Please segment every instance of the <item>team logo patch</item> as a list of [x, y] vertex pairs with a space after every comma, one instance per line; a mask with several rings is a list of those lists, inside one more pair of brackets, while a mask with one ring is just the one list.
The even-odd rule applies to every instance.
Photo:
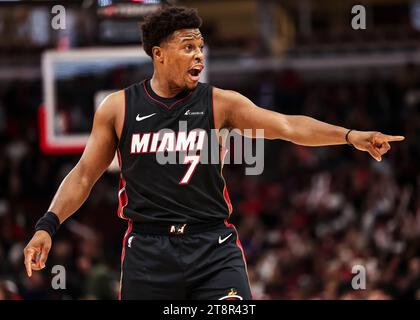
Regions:
[[231, 288], [227, 295], [220, 298], [218, 299], [221, 300], [244, 300], [242, 299], [244, 298], [237, 294], [237, 290], [236, 290], [233, 288]]
[[186, 226], [186, 224], [181, 224], [183, 225], [171, 225], [169, 230], [170, 234], [173, 234], [180, 235], [184, 234]]

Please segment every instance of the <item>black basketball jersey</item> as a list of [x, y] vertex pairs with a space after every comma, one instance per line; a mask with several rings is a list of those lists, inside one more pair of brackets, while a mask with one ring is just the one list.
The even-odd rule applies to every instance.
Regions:
[[200, 82], [193, 91], [186, 91], [171, 99], [162, 99], [152, 91], [149, 80], [133, 85], [125, 89], [125, 109], [124, 124], [118, 148], [118, 154], [121, 168], [118, 217], [140, 222], [201, 223], [228, 218], [232, 210], [225, 181], [222, 175], [222, 161], [214, 161], [215, 157], [219, 160], [219, 145], [210, 144], [212, 131], [215, 127], [214, 123], [212, 86]]

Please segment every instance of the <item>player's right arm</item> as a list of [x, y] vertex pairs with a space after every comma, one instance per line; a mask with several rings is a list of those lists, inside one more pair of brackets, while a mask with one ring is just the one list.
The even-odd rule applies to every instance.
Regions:
[[[121, 117], [118, 112], [124, 104], [124, 91], [119, 91], [110, 95], [105, 99], [97, 110], [94, 117], [93, 127], [85, 149], [78, 163], [63, 180], [58, 189], [52, 201], [48, 211], [52, 212], [58, 217], [60, 224], [73, 214], [82, 205], [89, 195], [93, 186], [110, 164], [113, 159], [118, 143], [118, 134], [121, 126], [120, 122]], [[34, 235], [24, 250], [25, 265], [28, 276], [32, 276], [32, 270], [39, 270], [44, 267], [52, 243], [50, 235], [45, 231], [39, 229]]]

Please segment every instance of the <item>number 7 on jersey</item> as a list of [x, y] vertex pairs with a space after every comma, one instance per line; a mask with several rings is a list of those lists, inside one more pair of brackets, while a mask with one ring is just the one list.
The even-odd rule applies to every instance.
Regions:
[[199, 163], [200, 157], [200, 155], [186, 155], [184, 159], [183, 165], [184, 164], [191, 164], [188, 169], [184, 176], [179, 183], [180, 184], [188, 184], [190, 180], [192, 175], [194, 172], [196, 168]]

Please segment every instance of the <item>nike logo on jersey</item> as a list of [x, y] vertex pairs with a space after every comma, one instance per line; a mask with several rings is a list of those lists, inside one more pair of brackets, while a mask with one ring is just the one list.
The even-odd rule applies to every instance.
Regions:
[[219, 236], [218, 243], [221, 244], [223, 243], [232, 236], [232, 233], [230, 233], [230, 234], [222, 239], [221, 236]]
[[141, 117], [140, 117], [139, 113], [136, 117], [136, 121], [140, 122], [141, 121], [145, 119], [149, 118], [155, 115], [157, 113], [154, 113], [149, 115]]

